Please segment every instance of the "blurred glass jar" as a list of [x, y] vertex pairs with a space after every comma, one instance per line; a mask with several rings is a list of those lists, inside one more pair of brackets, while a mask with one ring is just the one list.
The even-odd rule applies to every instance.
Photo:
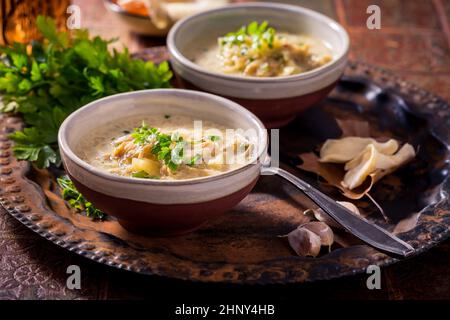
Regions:
[[14, 42], [19, 42], [26, 43], [34, 39], [39, 38], [39, 34], [36, 28], [35, 22], [38, 15], [45, 15], [54, 18], [58, 28], [59, 29], [65, 29], [67, 16], [66, 12], [67, 8], [70, 4], [71, 0], [0, 0], [0, 44], [10, 44]]

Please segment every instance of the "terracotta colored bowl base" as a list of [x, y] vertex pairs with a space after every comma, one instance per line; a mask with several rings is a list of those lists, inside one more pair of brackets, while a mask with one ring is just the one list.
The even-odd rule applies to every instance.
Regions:
[[244, 188], [234, 193], [224, 197], [206, 202], [189, 204], [155, 204], [109, 196], [89, 188], [70, 176], [78, 190], [91, 202], [99, 209], [110, 215], [116, 217], [121, 225], [130, 232], [156, 236], [172, 236], [184, 234], [194, 231], [207, 221], [221, 215], [235, 206], [251, 191], [257, 182], [258, 178], [251, 182]]
[[[259, 117], [264, 124], [269, 129], [282, 127], [294, 120], [297, 115], [321, 101], [330, 93], [337, 83], [337, 81], [318, 91], [308, 94], [302, 96], [280, 99], [259, 100], [238, 98], [220, 95], [243, 106]], [[205, 91], [188, 81], [177, 75], [178, 84], [183, 88], [201, 91]]]

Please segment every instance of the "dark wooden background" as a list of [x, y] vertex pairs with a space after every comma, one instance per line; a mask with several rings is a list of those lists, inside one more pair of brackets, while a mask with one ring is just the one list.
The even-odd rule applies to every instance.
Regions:
[[[306, 298], [318, 297], [325, 299], [450, 299], [450, 240], [415, 258], [382, 269], [382, 290], [367, 290], [366, 285], [367, 275], [359, 275], [330, 281], [295, 285], [252, 286], [193, 283], [162, 278], [137, 275], [99, 265], [64, 250], [34, 234], [12, 218], [0, 208], [0, 299], [133, 299], [152, 298], [157, 294], [159, 299], [167, 299], [172, 301], [206, 303], [210, 301], [220, 302], [217, 297], [252, 298], [261, 298], [268, 302], [300, 301]], [[290, 0], [285, 2], [301, 5], [320, 11], [339, 21], [349, 31], [351, 38], [351, 58], [366, 61], [392, 71], [405, 79], [439, 95], [450, 101], [450, 0], [444, 0]], [[129, 33], [112, 14], [108, 13], [100, 0], [74, 0], [82, 9], [82, 27], [89, 28], [92, 33], [110, 38], [117, 37], [134, 52], [149, 46], [164, 44], [164, 39], [143, 38]], [[366, 25], [366, 7], [371, 4], [380, 5], [382, 13], [382, 30], [367, 30]], [[80, 265], [82, 273], [82, 290], [70, 290], [66, 288], [66, 269], [71, 264]], [[191, 295], [194, 290], [198, 295]]]

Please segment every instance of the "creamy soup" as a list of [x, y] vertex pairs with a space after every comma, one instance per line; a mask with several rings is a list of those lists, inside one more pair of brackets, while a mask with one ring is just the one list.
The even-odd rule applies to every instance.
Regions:
[[195, 121], [189, 117], [177, 115], [154, 115], [143, 117], [132, 117], [116, 122], [105, 125], [94, 131], [77, 146], [77, 154], [84, 160], [94, 166], [108, 172], [122, 176], [139, 178], [172, 180], [189, 179], [214, 175], [238, 168], [248, 163], [254, 159], [255, 144], [247, 132], [228, 129], [221, 125], [207, 121]]
[[243, 27], [238, 31], [231, 33], [219, 38], [217, 42], [203, 46], [201, 52], [193, 49], [189, 54], [191, 60], [202, 67], [211, 71], [221, 73], [259, 77], [273, 77], [294, 75], [317, 68], [331, 61], [333, 56], [330, 47], [322, 40], [307, 36], [281, 32], [277, 32], [265, 22], [258, 24], [254, 22], [247, 26]]

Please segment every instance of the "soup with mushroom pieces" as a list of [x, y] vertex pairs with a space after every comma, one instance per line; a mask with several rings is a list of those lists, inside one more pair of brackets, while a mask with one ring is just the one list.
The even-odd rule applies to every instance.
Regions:
[[188, 117], [175, 115], [153, 115], [144, 119], [135, 117], [108, 124], [95, 131], [86, 139], [78, 145], [77, 152], [82, 159], [94, 166], [110, 173], [122, 176], [149, 179], [176, 180], [197, 178], [215, 175], [236, 169], [254, 160], [255, 143], [252, 138], [234, 130], [228, 130], [223, 126], [207, 121], [201, 121], [201, 130], [194, 130], [194, 120]]
[[217, 43], [205, 46], [201, 52], [196, 51], [190, 54], [194, 62], [208, 70], [215, 72], [256, 77], [276, 77], [293, 75], [312, 70], [324, 65], [332, 60], [332, 52], [325, 42], [315, 38], [302, 35], [281, 32], [277, 32], [274, 28], [269, 27], [267, 22], [260, 23], [254, 22], [238, 30], [219, 38]]

